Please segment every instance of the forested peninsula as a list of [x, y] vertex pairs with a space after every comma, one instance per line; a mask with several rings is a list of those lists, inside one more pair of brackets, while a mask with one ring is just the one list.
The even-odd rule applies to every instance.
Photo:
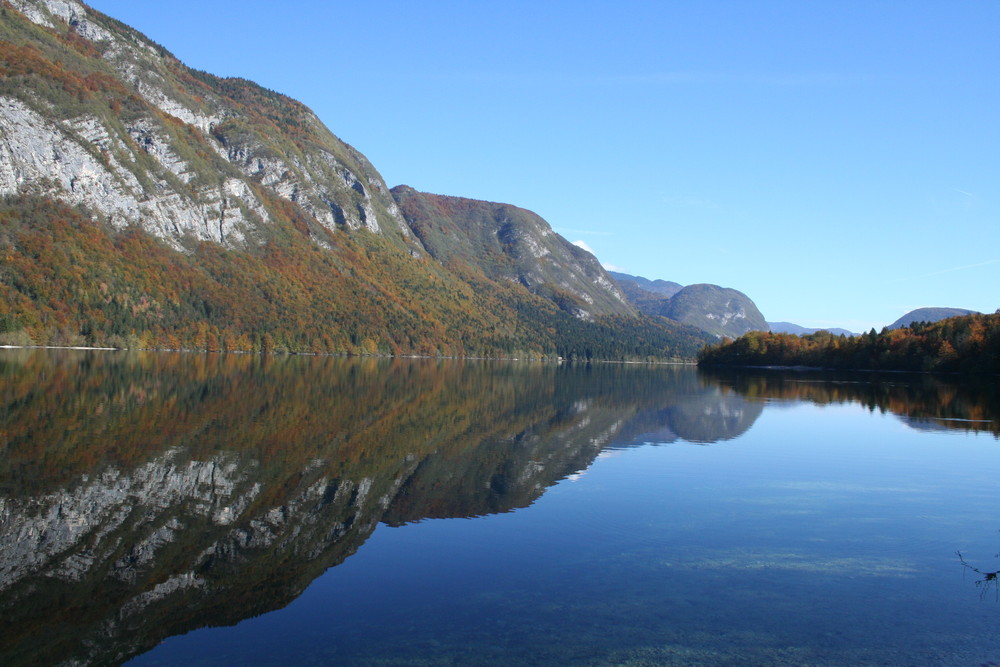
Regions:
[[870, 332], [854, 337], [836, 335], [823, 331], [803, 336], [752, 331], [734, 340], [728, 340], [703, 348], [698, 357], [699, 367], [743, 366], [752, 367], [773, 366], [863, 370], [977, 373], [1000, 374], [1000, 311], [990, 315], [977, 314], [950, 318], [931, 323], [915, 322], [907, 327]]

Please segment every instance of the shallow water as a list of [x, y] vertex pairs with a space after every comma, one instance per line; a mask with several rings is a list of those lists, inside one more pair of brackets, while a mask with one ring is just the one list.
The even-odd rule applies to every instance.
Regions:
[[1000, 452], [997, 390], [991, 385], [957, 384], [927, 377], [761, 374], [706, 375], [689, 368], [616, 366], [571, 367], [518, 364], [32, 352], [0, 355], [4, 406], [0, 509], [0, 604], [5, 616], [0, 652], [4, 664], [83, 663], [416, 665], [973, 664], [1000, 662], [1000, 596], [992, 572], [1000, 569]]

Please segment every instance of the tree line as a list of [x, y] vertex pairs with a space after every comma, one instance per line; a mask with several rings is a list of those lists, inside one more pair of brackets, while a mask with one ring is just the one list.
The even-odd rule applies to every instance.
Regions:
[[839, 369], [981, 373], [1000, 373], [1000, 311], [994, 314], [976, 314], [945, 319], [937, 322], [916, 322], [905, 328], [873, 330], [852, 338], [823, 331], [803, 336], [756, 331], [703, 348], [698, 356], [699, 366], [798, 366]]

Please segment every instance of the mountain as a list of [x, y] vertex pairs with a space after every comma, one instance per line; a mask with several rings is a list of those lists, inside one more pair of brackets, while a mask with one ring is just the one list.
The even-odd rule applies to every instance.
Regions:
[[491, 280], [519, 283], [535, 293], [555, 301], [566, 310], [585, 319], [597, 314], [637, 315], [636, 311], [592, 254], [574, 245], [553, 231], [547, 222], [533, 212], [510, 205], [423, 193], [406, 186], [396, 186], [391, 192], [406, 222], [429, 253], [444, 265], [459, 270], [470, 268]]
[[767, 324], [763, 316], [749, 297], [734, 289], [707, 284], [688, 285], [671, 297], [668, 310], [665, 315], [671, 319], [691, 325], [716, 335], [734, 337], [750, 331], [767, 330]]
[[608, 272], [616, 281], [622, 292], [631, 304], [641, 312], [651, 315], [663, 317], [667, 300], [684, 287], [677, 283], [660, 280], [652, 281], [642, 277], [616, 272]]
[[907, 313], [888, 326], [890, 330], [906, 327], [915, 322], [936, 322], [940, 320], [952, 317], [969, 315], [978, 313], [975, 311], [957, 308], [937, 307], [928, 307], [914, 310]]
[[767, 322], [769, 329], [772, 333], [785, 333], [799, 335], [806, 335], [816, 333], [820, 331], [827, 331], [835, 335], [855, 336], [856, 334], [845, 329], [839, 328], [826, 328], [822, 329], [816, 328], [809, 328], [787, 322]]
[[697, 284], [683, 287], [676, 283], [659, 280], [653, 281], [644, 278], [621, 273], [612, 273], [630, 301], [643, 313], [663, 317], [695, 327], [717, 337], [736, 337], [753, 330], [768, 330], [768, 326], [763, 316], [750, 298], [737, 290], [709, 284]]
[[570, 245], [537, 215], [513, 206], [423, 194], [402, 186], [392, 192], [364, 155], [338, 138], [303, 104], [243, 79], [223, 78], [188, 68], [163, 48], [129, 27], [74, 0], [13, 0], [0, 4], [0, 198], [0, 343], [341, 353], [614, 358], [691, 358], [707, 339], [700, 331], [638, 313], [592, 255]]

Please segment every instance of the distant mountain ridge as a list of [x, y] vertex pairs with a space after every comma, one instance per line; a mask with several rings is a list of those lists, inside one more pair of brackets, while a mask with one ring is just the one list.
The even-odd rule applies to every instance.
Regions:
[[717, 337], [737, 337], [749, 331], [768, 330], [767, 322], [751, 299], [737, 290], [709, 284], [696, 284], [683, 287], [676, 283], [661, 280], [651, 281], [645, 278], [617, 272], [611, 274], [618, 282], [626, 296], [643, 313], [660, 316], [698, 328]]
[[820, 331], [827, 331], [836, 335], [855, 336], [855, 333], [842, 328], [811, 328], [805, 327], [789, 322], [768, 322], [769, 330], [773, 333], [786, 333], [798, 335], [806, 335], [816, 333]]

